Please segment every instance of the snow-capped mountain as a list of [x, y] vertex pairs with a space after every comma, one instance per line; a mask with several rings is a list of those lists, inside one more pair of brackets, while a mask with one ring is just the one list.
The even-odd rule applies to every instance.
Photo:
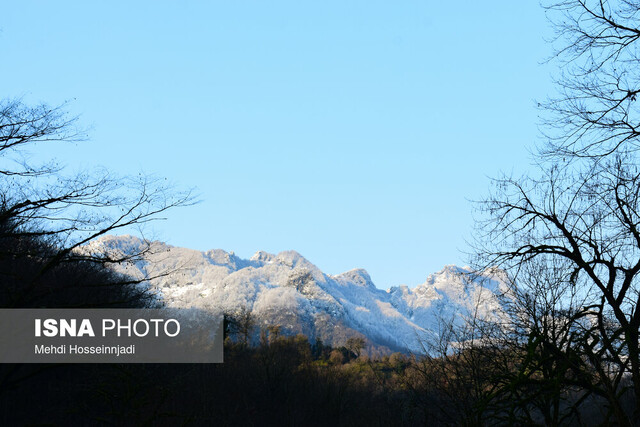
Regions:
[[[493, 294], [504, 284], [499, 275], [486, 275], [470, 278], [468, 268], [447, 266], [439, 272], [428, 276], [425, 282], [413, 288], [403, 285], [384, 290], [377, 289], [366, 270], [356, 269], [334, 276], [324, 273], [297, 252], [289, 251], [273, 254], [260, 251], [249, 259], [241, 259], [233, 253], [217, 249], [204, 252], [172, 246], [157, 241], [151, 243], [151, 251], [139, 261], [120, 265], [122, 271], [137, 277], [161, 276], [151, 280], [151, 284], [168, 306], [179, 307], [194, 307], [233, 313], [243, 308], [251, 311], [260, 325], [281, 325], [283, 333], [301, 333], [307, 335], [312, 342], [317, 338], [331, 345], [343, 345], [348, 338], [354, 336], [365, 337], [372, 345], [400, 351], [420, 351], [423, 338], [429, 333], [437, 334], [441, 319], [459, 318], [473, 312], [488, 313], [496, 311], [498, 306]], [[108, 236], [89, 244], [88, 251], [118, 251], [126, 254], [134, 252], [146, 244], [141, 239], [130, 236]]]

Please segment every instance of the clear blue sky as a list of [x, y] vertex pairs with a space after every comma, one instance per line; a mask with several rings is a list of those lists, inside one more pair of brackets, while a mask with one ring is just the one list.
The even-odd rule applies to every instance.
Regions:
[[169, 213], [169, 220], [154, 225], [158, 236], [172, 244], [199, 249], [224, 248], [247, 258], [257, 251], [297, 250], [327, 273], [336, 274], [356, 267], [367, 269], [379, 288], [402, 283], [414, 286], [446, 264], [465, 264], [465, 240], [472, 230], [471, 199], [481, 198], [498, 171], [525, 170], [530, 163], [527, 150], [537, 139], [535, 100], [549, 95], [552, 67], [539, 65], [551, 52], [543, 37], [550, 30], [538, 2], [416, 1], [128, 1], [26, 1], [4, 3], [0, 17], [0, 45], [3, 61], [0, 71], [0, 96], [57, 104], [71, 99], [70, 109], [91, 129], [89, 142], [43, 149], [37, 156], [55, 155], [72, 169], [102, 165], [122, 173], [157, 173], [185, 187], [197, 187], [202, 203]]

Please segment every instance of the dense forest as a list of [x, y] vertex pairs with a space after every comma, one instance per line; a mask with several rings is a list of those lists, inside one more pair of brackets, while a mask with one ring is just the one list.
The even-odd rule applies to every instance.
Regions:
[[[252, 348], [228, 336], [223, 364], [184, 365], [180, 364], [38, 365], [6, 365], [2, 367], [1, 422], [5, 425], [29, 424], [68, 425], [116, 424], [121, 425], [467, 425], [497, 424], [580, 425], [608, 424], [606, 400], [593, 396], [583, 400], [578, 388], [560, 390], [560, 385], [545, 376], [542, 369], [532, 376], [517, 369], [528, 355], [514, 355], [510, 358], [477, 348], [446, 357], [431, 358], [410, 356], [398, 353], [374, 359], [358, 354], [360, 348], [357, 342], [347, 347], [331, 348], [319, 342], [310, 344], [304, 336], [287, 337], [278, 335], [276, 327], [262, 332], [262, 343]], [[622, 397], [621, 403], [629, 411], [633, 405], [631, 396]]]

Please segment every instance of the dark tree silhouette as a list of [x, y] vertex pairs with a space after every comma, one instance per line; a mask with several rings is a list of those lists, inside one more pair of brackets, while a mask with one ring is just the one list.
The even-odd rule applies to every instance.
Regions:
[[[134, 262], [151, 250], [150, 241], [133, 250], [123, 251], [97, 246], [90, 249], [87, 245], [99, 237], [133, 227], [142, 227], [169, 209], [190, 204], [193, 200], [190, 194], [178, 192], [159, 179], [147, 176], [117, 177], [104, 170], [88, 171], [69, 175], [62, 166], [52, 160], [36, 163], [28, 155], [43, 144], [64, 143], [84, 140], [84, 132], [76, 126], [77, 118], [67, 115], [64, 105], [52, 108], [45, 105], [29, 106], [18, 100], [0, 100], [0, 308], [65, 308], [154, 307], [160, 304], [147, 285], [149, 277], [130, 277], [117, 273], [113, 268], [117, 263]], [[5, 414], [16, 409], [12, 424], [27, 422], [34, 406], [18, 405], [13, 395], [37, 396], [43, 407], [59, 395], [72, 396], [80, 405], [84, 396], [81, 378], [103, 378], [109, 370], [99, 366], [20, 364], [0, 365], [0, 404]], [[66, 424], [63, 416], [58, 422]], [[36, 417], [32, 421], [43, 422]]]
[[[564, 361], [567, 374], [558, 379], [569, 385], [570, 376], [576, 380], [575, 384], [607, 399], [612, 414], [621, 426], [640, 422], [640, 340], [640, 175], [635, 156], [626, 155], [607, 158], [599, 158], [571, 166], [554, 164], [543, 166], [541, 177], [516, 179], [506, 177], [495, 181], [494, 191], [480, 206], [485, 217], [479, 228], [478, 249], [483, 265], [497, 265], [508, 271], [512, 297], [517, 300], [518, 310], [515, 314], [530, 336], [530, 351], [539, 344], [547, 350], [555, 348], [556, 353], [551, 355], [555, 367]], [[627, 391], [635, 397], [635, 414], [626, 413], [621, 402]], [[544, 363], [541, 358], [534, 363]]]
[[84, 134], [77, 126], [77, 118], [68, 116], [63, 106], [51, 108], [46, 105], [31, 107], [18, 100], [0, 101], [0, 282], [0, 304], [5, 307], [64, 306], [84, 307], [91, 306], [126, 306], [140, 299], [136, 304], [144, 304], [143, 300], [149, 298], [141, 279], [134, 280], [115, 273], [109, 268], [118, 263], [135, 261], [151, 249], [148, 243], [132, 252], [105, 250], [87, 251], [86, 245], [98, 237], [134, 227], [140, 227], [159, 218], [162, 213], [171, 208], [190, 204], [194, 200], [189, 192], [178, 192], [162, 180], [150, 176], [118, 177], [103, 169], [68, 175], [62, 166], [53, 161], [35, 163], [29, 159], [27, 152], [43, 144], [60, 143], [83, 140]]
[[553, 41], [556, 49], [553, 58], [558, 60], [563, 70], [556, 80], [558, 94], [542, 104], [545, 129], [549, 144], [545, 149], [546, 155], [559, 156], [605, 156], [617, 151], [638, 150], [640, 146], [640, 111], [637, 100], [640, 89], [640, 52], [638, 44], [640, 37], [640, 2], [636, 0], [565, 0], [547, 5], [546, 9], [556, 33]]

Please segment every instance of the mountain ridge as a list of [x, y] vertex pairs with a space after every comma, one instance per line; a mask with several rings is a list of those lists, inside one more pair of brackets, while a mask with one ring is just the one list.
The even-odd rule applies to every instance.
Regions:
[[395, 351], [420, 352], [427, 335], [437, 334], [442, 319], [462, 319], [465, 313], [478, 309], [486, 313], [497, 310], [496, 290], [501, 288], [504, 279], [495, 274], [472, 276], [469, 267], [445, 266], [441, 271], [429, 275], [423, 283], [411, 288], [405, 285], [393, 286], [386, 290], [377, 288], [366, 270], [357, 268], [335, 275], [326, 274], [296, 251], [284, 251], [274, 254], [259, 250], [247, 260], [221, 249], [200, 251], [172, 246], [159, 241], [147, 242], [133, 236], [104, 236], [85, 247], [88, 252], [110, 250], [126, 254], [148, 243], [152, 250], [139, 261], [117, 266], [120, 271], [138, 278], [156, 275], [164, 271], [174, 271], [170, 274], [152, 279], [151, 286], [168, 307], [194, 307], [231, 313], [244, 309], [252, 313], [259, 326], [280, 325], [284, 334], [304, 334], [311, 340], [319, 339], [334, 346], [343, 345], [349, 337], [364, 337], [371, 346]]

